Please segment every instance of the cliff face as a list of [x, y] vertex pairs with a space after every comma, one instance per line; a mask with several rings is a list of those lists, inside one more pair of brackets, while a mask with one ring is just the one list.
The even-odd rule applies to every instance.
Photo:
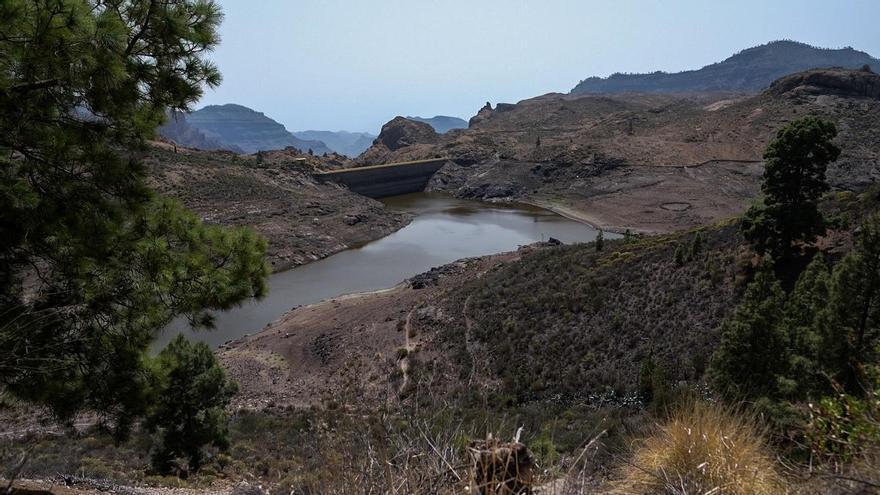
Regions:
[[284, 126], [261, 113], [240, 105], [227, 104], [207, 106], [186, 116], [189, 124], [204, 133], [207, 137], [225, 144], [239, 147], [248, 154], [260, 151], [283, 149], [287, 147], [294, 147], [303, 151], [310, 149], [317, 154], [332, 152], [323, 142], [302, 140], [286, 130]]
[[699, 69], [676, 73], [656, 72], [648, 74], [613, 74], [607, 78], [591, 77], [580, 82], [570, 93], [575, 94], [628, 92], [685, 92], [708, 91], [740, 91], [757, 92], [767, 87], [772, 81], [791, 73], [821, 67], [842, 67], [850, 69], [857, 69], [865, 65], [876, 67], [880, 66], [880, 61], [866, 53], [849, 48], [837, 49], [825, 49], [791, 41], [778, 41], [747, 49], [722, 61]]

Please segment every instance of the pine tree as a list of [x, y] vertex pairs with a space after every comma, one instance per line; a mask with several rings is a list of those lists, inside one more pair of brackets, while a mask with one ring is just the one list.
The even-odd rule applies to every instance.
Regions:
[[801, 275], [786, 302], [784, 324], [790, 348], [789, 371], [785, 383], [785, 395], [794, 398], [803, 398], [827, 388], [827, 380], [822, 377], [821, 358], [823, 352], [819, 331], [821, 315], [829, 301], [829, 271], [827, 263], [821, 254], [817, 254]]
[[604, 233], [602, 229], [599, 229], [597, 233], [596, 239], [595, 242], [595, 249], [597, 252], [601, 252], [603, 250], [604, 246]]
[[855, 249], [836, 265], [831, 278], [827, 310], [823, 316], [821, 332], [821, 344], [825, 370], [834, 380], [843, 385], [848, 392], [858, 394], [863, 390], [865, 367], [878, 363], [880, 348], [880, 214], [874, 214], [862, 224]]
[[677, 266], [683, 266], [685, 262], [685, 254], [683, 246], [680, 243], [676, 248], [674, 252], [674, 261]]
[[156, 371], [152, 399], [155, 406], [151, 408], [145, 423], [148, 430], [158, 433], [159, 439], [152, 458], [153, 468], [162, 474], [170, 471], [176, 458], [186, 458], [190, 470], [198, 470], [203, 462], [203, 446], [210, 445], [220, 448], [228, 448], [227, 420], [225, 410], [236, 390], [236, 385], [228, 380], [210, 348], [204, 343], [191, 343], [179, 334], [156, 358]]
[[733, 316], [722, 324], [721, 343], [710, 360], [709, 377], [719, 391], [731, 398], [745, 398], [774, 397], [778, 395], [777, 379], [785, 376], [788, 356], [786, 335], [781, 326], [785, 296], [766, 260], [747, 289], [742, 301], [736, 308]]
[[703, 238], [701, 233], [697, 232], [693, 237], [689, 251], [688, 260], [694, 260], [702, 249], [703, 243]]
[[217, 29], [222, 17], [219, 7], [211, 0], [120, 0], [111, 3], [88, 0], [0, 1], [0, 350], [0, 385], [24, 399], [46, 405], [63, 420], [84, 408], [97, 411], [121, 432], [145, 410], [144, 391], [150, 372], [143, 365], [146, 350], [159, 330], [178, 315], [185, 315], [195, 325], [210, 325], [209, 309], [226, 309], [245, 298], [265, 292], [265, 242], [250, 231], [208, 227], [174, 201], [159, 197], [147, 188], [140, 158], [167, 112], [185, 111], [200, 98], [203, 85], [216, 86], [221, 78], [216, 68], [203, 56], [218, 43]]
[[743, 219], [743, 232], [759, 254], [770, 253], [775, 261], [790, 260], [796, 251], [796, 243], [804, 242], [809, 243], [825, 231], [824, 221], [817, 207], [817, 201], [829, 187], [825, 176], [827, 165], [837, 159], [841, 150], [831, 142], [838, 133], [834, 124], [815, 117], [807, 117], [791, 123], [779, 131], [764, 153], [765, 164], [764, 179], [762, 184], [763, 200], [749, 209]]

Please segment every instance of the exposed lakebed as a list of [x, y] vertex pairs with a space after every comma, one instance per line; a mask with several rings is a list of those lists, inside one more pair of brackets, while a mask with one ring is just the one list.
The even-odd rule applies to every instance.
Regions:
[[208, 342], [213, 348], [247, 334], [254, 334], [291, 309], [342, 295], [391, 287], [405, 279], [458, 259], [514, 250], [519, 246], [553, 238], [566, 243], [594, 241], [597, 231], [589, 226], [569, 219], [545, 209], [519, 204], [497, 204], [456, 198], [436, 193], [418, 193], [382, 199], [387, 207], [410, 212], [416, 216], [409, 225], [381, 239], [284, 272], [273, 274], [268, 281], [269, 292], [265, 299], [248, 301], [234, 309], [216, 314], [216, 329], [192, 331], [183, 319], [172, 322], [155, 344], [157, 349], [162, 347], [176, 334], [184, 332], [192, 339]]

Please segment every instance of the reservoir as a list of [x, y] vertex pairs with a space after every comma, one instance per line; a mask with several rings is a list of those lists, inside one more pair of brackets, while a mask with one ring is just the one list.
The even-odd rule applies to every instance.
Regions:
[[545, 209], [519, 204], [498, 204], [456, 198], [436, 193], [414, 193], [380, 200], [389, 208], [410, 212], [416, 216], [411, 223], [398, 231], [378, 240], [287, 271], [271, 275], [268, 281], [269, 291], [265, 299], [248, 301], [236, 308], [216, 314], [216, 329], [192, 331], [184, 319], [178, 319], [167, 327], [154, 344], [158, 350], [179, 333], [186, 333], [193, 340], [205, 341], [214, 347], [247, 334], [256, 333], [291, 309], [346, 294], [376, 290], [391, 287], [406, 279], [435, 267], [460, 259], [514, 250], [523, 245], [554, 238], [566, 243], [588, 242], [595, 239], [597, 231], [585, 224], [571, 220]]

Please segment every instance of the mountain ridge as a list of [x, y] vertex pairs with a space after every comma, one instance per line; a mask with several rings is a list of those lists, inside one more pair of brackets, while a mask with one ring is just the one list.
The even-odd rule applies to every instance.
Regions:
[[880, 60], [862, 51], [849, 47], [836, 49], [816, 47], [808, 44], [789, 40], [778, 40], [742, 50], [723, 60], [697, 69], [672, 73], [660, 71], [634, 74], [616, 73], [604, 78], [594, 76], [581, 81], [570, 91], [572, 95], [603, 93], [636, 92], [684, 92], [733, 91], [756, 92], [765, 88], [775, 80], [788, 74], [816, 68], [839, 67], [854, 69], [867, 65], [875, 68], [880, 67]]
[[333, 152], [321, 141], [304, 140], [297, 137], [278, 122], [260, 112], [239, 104], [229, 103], [222, 105], [208, 105], [187, 115], [187, 120], [190, 125], [196, 128], [209, 138], [223, 143], [236, 146], [247, 153], [276, 150], [292, 147], [305, 151], [310, 150], [316, 154]]

